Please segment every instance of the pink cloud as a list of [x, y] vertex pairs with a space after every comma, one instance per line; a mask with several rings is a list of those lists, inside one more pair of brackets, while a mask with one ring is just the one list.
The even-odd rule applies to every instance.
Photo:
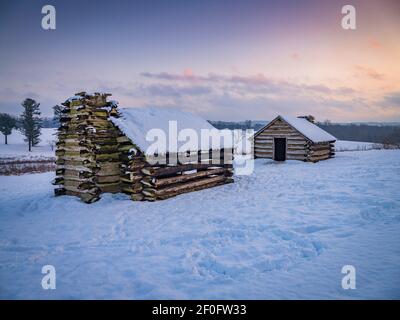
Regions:
[[194, 74], [192, 69], [190, 68], [188, 68], [183, 71], [183, 75], [185, 78], [189, 78], [194, 77]]
[[372, 68], [364, 66], [358, 65], [356, 65], [354, 66], [355, 70], [355, 77], [367, 77], [376, 80], [380, 80], [384, 79], [385, 75], [382, 73], [380, 73]]
[[368, 43], [371, 48], [377, 49], [381, 47], [381, 43], [376, 39], [374, 38], [370, 38], [372, 39], [369, 39]]
[[296, 61], [300, 61], [301, 59], [299, 54], [297, 53], [292, 53], [291, 55], [290, 53], [290, 58]]

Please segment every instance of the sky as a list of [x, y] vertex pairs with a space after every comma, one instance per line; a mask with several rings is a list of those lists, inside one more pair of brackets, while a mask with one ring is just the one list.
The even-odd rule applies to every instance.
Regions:
[[[319, 122], [327, 119], [336, 122], [371, 121], [400, 121], [400, 0], [319, 1], [203, 0], [92, 1], [86, 0], [77, 1], [1, 0], [0, 5], [0, 112], [18, 114], [22, 112], [21, 102], [28, 97], [40, 102], [43, 115], [51, 116], [51, 107], [80, 91], [105, 91], [112, 94], [122, 107], [140, 107], [153, 106], [180, 109], [198, 114], [209, 120], [239, 121], [244, 120], [270, 120], [279, 114], [296, 115], [313, 114]], [[42, 6], [52, 4], [56, 10], [56, 30], [43, 30], [42, 25]], [[342, 29], [342, 6], [352, 4], [356, 10], [356, 30]]]

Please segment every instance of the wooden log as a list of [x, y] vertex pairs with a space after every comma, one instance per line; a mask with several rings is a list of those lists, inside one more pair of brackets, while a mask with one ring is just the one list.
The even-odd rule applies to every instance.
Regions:
[[[79, 155], [81, 151], [83, 151], [82, 154], [88, 153], [92, 152], [92, 148], [86, 146], [82, 146], [78, 145], [76, 146], [67, 144], [61, 149], [62, 148], [57, 148], [56, 151], [56, 155], [59, 155], [58, 152], [60, 153], [63, 151], [66, 153], [68, 152], [77, 154]], [[63, 154], [59, 154], [61, 155]]]
[[273, 139], [270, 137], [263, 137], [257, 136], [256, 138], [255, 136], [254, 142], [257, 143], [273, 143]]
[[324, 150], [316, 151], [310, 151], [310, 156], [323, 156], [331, 153], [331, 150], [329, 149], [322, 149]]
[[98, 194], [102, 193], [101, 192], [99, 188], [95, 186], [95, 187], [88, 189], [78, 189], [77, 187], [71, 186], [65, 186], [64, 184], [64, 188], [69, 192], [73, 192], [77, 194], [88, 193], [93, 195]]
[[257, 151], [256, 154], [262, 156], [272, 156], [273, 154], [272, 150], [271, 152], [267, 152]]
[[252, 144], [256, 146], [258, 145], [263, 146], [273, 146], [274, 144], [274, 140], [257, 140]]
[[225, 168], [218, 168], [216, 169], [211, 169], [204, 171], [200, 171], [195, 173], [189, 174], [184, 174], [173, 177], [167, 178], [163, 178], [159, 179], [150, 177], [149, 176], [145, 177], [142, 179], [142, 183], [148, 183], [148, 185], [152, 186], [157, 188], [178, 183], [180, 183], [188, 181], [195, 180], [213, 175], [218, 175], [227, 173], [227, 169]]
[[51, 183], [54, 185], [63, 185], [64, 183], [64, 177], [56, 177]]
[[79, 167], [80, 170], [84, 170], [83, 168], [91, 169], [97, 167], [97, 164], [86, 159], [77, 159], [79, 160], [71, 159], [59, 158], [56, 160], [56, 164], [59, 166], [63, 166], [63, 168], [70, 167], [75, 167], [75, 166]]
[[297, 133], [283, 133], [285, 132], [280, 133], [276, 132], [277, 133], [262, 133], [257, 137], [282, 137], [299, 138], [303, 139], [305, 138], [301, 135]]
[[63, 149], [67, 146], [74, 146], [78, 147], [81, 146], [80, 141], [77, 140], [71, 141], [71, 139], [60, 140], [59, 138], [59, 141], [56, 142], [56, 145], [58, 149]]
[[295, 160], [306, 161], [307, 159], [307, 157], [306, 156], [298, 155], [287, 155], [286, 158], [288, 160]]
[[261, 146], [257, 145], [253, 148], [256, 150], [265, 151], [273, 150], [274, 148], [274, 146], [270, 145], [272, 146]]
[[254, 154], [255, 158], [259, 158], [272, 159], [273, 157], [273, 155], [271, 154], [265, 155], [267, 154], [255, 154], [255, 156]]
[[313, 156], [308, 158], [309, 160], [309, 161], [313, 162], [317, 162], [323, 160], [329, 159], [331, 157], [330, 154], [326, 154], [328, 155], [318, 156]]
[[148, 198], [159, 199], [166, 199], [183, 193], [195, 191], [216, 186], [221, 184], [228, 183], [233, 181], [232, 179], [221, 176], [212, 177], [207, 179], [202, 179], [197, 181], [181, 184], [177, 186], [173, 187], [169, 187], [161, 189], [153, 189], [147, 188], [143, 189], [142, 193]]
[[98, 155], [102, 154], [112, 154], [117, 153], [119, 152], [118, 147], [118, 146], [113, 145], [115, 146], [100, 146], [94, 149], [93, 152]]
[[71, 170], [83, 172], [94, 173], [93, 169], [86, 167], [82, 166], [60, 165], [56, 165], [56, 171], [61, 170]]
[[254, 153], [261, 154], [273, 154], [274, 152], [274, 150], [272, 149], [259, 149], [257, 147], [254, 151]]
[[66, 195], [66, 189], [64, 188], [58, 188], [54, 189], [54, 192], [55, 196], [59, 196]]
[[231, 168], [232, 166], [231, 164], [219, 165], [218, 166], [207, 164], [203, 164], [196, 163], [192, 164], [188, 164], [176, 166], [158, 167], [147, 167], [140, 169], [143, 174], [152, 176], [157, 177], [168, 176], [166, 175], [175, 174], [181, 172], [193, 170], [202, 170], [207, 169], [211, 167], [218, 167]]
[[96, 186], [98, 186], [100, 188], [101, 192], [108, 193], [117, 193], [121, 191], [121, 184], [118, 182], [114, 183], [97, 183]]
[[269, 143], [260, 143], [258, 142], [254, 144], [254, 147], [263, 147], [270, 148], [274, 147], [274, 143], [273, 142]]
[[131, 140], [125, 135], [121, 135], [123, 136], [118, 136], [116, 139], [118, 143], [131, 143]]
[[142, 192], [144, 195], [149, 196], [156, 196], [164, 194], [172, 193], [181, 192], [190, 188], [196, 187], [208, 184], [208, 183], [224, 181], [227, 178], [223, 176], [215, 176], [217, 177], [212, 177], [204, 179], [193, 181], [191, 181], [177, 185], [173, 186], [169, 186], [162, 188], [151, 188], [145, 187]]
[[109, 176], [97, 176], [94, 178], [94, 182], [97, 184], [114, 183], [120, 182], [120, 176], [118, 175], [111, 175]]
[[99, 200], [100, 199], [100, 195], [96, 195], [96, 196], [89, 194], [82, 194], [81, 193], [80, 198], [84, 203], [90, 204], [95, 202]]
[[136, 151], [139, 149], [136, 146], [130, 143], [129, 144], [121, 145], [119, 145], [118, 150], [121, 152], [130, 152], [132, 150]]
[[143, 189], [143, 187], [141, 183], [137, 183], [135, 184], [134, 184], [126, 186], [121, 186], [122, 193], [123, 192], [130, 194], [135, 193], [140, 193]]
[[289, 155], [306, 155], [308, 154], [307, 150], [302, 149], [300, 150], [294, 150], [291, 149], [287, 150], [286, 154]]
[[287, 148], [300, 149], [309, 150], [309, 146], [307, 144], [303, 143], [295, 144], [291, 143], [287, 143]]
[[[121, 183], [130, 184], [135, 182], [137, 181], [133, 180], [123, 177], [120, 177], [120, 181]], [[140, 182], [141, 179], [138, 179], [140, 180], [136, 180]]]
[[96, 173], [97, 176], [102, 176], [119, 175], [121, 171], [120, 164], [119, 162], [102, 162], [98, 164], [98, 170]]
[[79, 179], [71, 177], [64, 177], [64, 179], [63, 183], [64, 187], [71, 187], [79, 189], [77, 190], [90, 189], [96, 186], [95, 185], [93, 181], [93, 179]]
[[288, 125], [283, 123], [281, 124], [276, 124], [272, 125], [265, 129], [266, 130], [290, 130], [288, 129], [295, 131]]
[[260, 136], [264, 135], [273, 135], [277, 134], [282, 135], [301, 135], [296, 131], [294, 130], [289, 128], [285, 129], [278, 129], [273, 128], [265, 130], [260, 134]]
[[289, 137], [287, 137], [287, 143], [293, 143], [297, 142], [308, 143], [308, 142], [304, 137], [300, 137], [296, 136], [297, 137], [291, 136]]
[[144, 199], [144, 195], [141, 193], [136, 193], [138, 194], [133, 193], [132, 195], [131, 193], [131, 199], [134, 201], [142, 201]]
[[70, 168], [64, 169], [63, 173], [62, 173], [64, 177], [74, 177], [78, 179], [83, 179], [90, 178], [94, 176], [94, 173], [91, 171], [81, 170], [80, 171], [78, 167], [72, 167]]
[[301, 150], [307, 152], [309, 150], [307, 146], [301, 145], [287, 145], [287, 149], [288, 151], [292, 150], [295, 151], [299, 151]]
[[206, 151], [208, 152], [201, 151], [193, 153], [189, 155], [185, 153], [173, 154], [168, 153], [163, 155], [153, 156], [146, 155], [146, 161], [153, 166], [162, 165], [183, 165], [198, 162], [218, 164], [231, 161], [233, 160], [233, 150], [228, 151], [221, 149], [222, 150]]
[[111, 161], [118, 162], [119, 160], [119, 153], [114, 153], [112, 154], [102, 154], [96, 155], [96, 161], [101, 162]]
[[328, 146], [330, 145], [311, 145], [310, 148], [310, 150], [315, 151], [328, 150], [332, 149]]

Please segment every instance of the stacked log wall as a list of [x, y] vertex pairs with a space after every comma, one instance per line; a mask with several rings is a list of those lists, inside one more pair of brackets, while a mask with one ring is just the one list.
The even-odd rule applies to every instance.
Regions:
[[326, 160], [334, 157], [335, 153], [334, 143], [332, 142], [324, 142], [326, 143], [311, 144], [308, 157], [308, 161], [315, 162], [321, 161], [322, 160]]
[[120, 192], [120, 166], [119, 153], [117, 141], [118, 131], [108, 119], [111, 114], [115, 113], [115, 106], [106, 101], [108, 94], [100, 94], [88, 95], [83, 92], [63, 103], [64, 108], [60, 123], [56, 153], [56, 178], [53, 183], [59, 186], [55, 191], [55, 195], [69, 195], [78, 196], [85, 202], [90, 203], [98, 200], [103, 192]]
[[[149, 201], [162, 200], [185, 193], [213, 187], [233, 182], [232, 176], [233, 174], [233, 150], [230, 150], [224, 154], [225, 150], [217, 150], [218, 157], [215, 157], [216, 151], [200, 151], [194, 154], [188, 156], [181, 154], [169, 154], [157, 156], [149, 156], [135, 150], [125, 160], [122, 165], [124, 168], [124, 184], [123, 191], [131, 195], [132, 200], [145, 200]], [[172, 162], [168, 159], [179, 159], [176, 163]]]

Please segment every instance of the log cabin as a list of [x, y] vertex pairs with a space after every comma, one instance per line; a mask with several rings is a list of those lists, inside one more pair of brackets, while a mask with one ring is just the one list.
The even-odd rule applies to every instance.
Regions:
[[[56, 153], [56, 177], [53, 183], [58, 186], [55, 190], [55, 196], [66, 195], [79, 196], [86, 204], [99, 200], [102, 193], [108, 192], [115, 193], [122, 192], [128, 194], [132, 200], [143, 200], [152, 201], [166, 199], [184, 193], [222, 185], [233, 182], [233, 142], [218, 135], [219, 131], [204, 119], [192, 114], [167, 108], [119, 108], [116, 101], [107, 101], [109, 94], [80, 92], [63, 103], [64, 108], [60, 123]], [[211, 148], [207, 143], [203, 143], [204, 132], [213, 133], [204, 140], [212, 141]], [[213, 139], [212, 134], [216, 135], [219, 140]]]
[[316, 162], [334, 157], [334, 145], [336, 138], [313, 123], [309, 116], [301, 117], [283, 116], [279, 115], [255, 134], [253, 138], [254, 148], [254, 158], [266, 158], [278, 161], [293, 160], [299, 160], [309, 162]]

